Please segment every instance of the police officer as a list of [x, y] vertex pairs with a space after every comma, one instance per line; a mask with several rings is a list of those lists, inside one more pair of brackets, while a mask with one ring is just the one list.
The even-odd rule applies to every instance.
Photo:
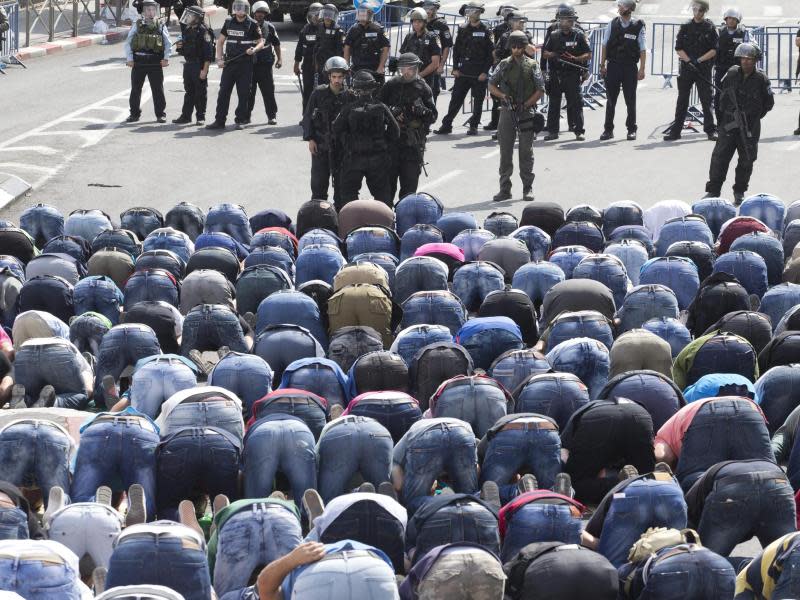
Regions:
[[740, 66], [733, 65], [723, 78], [720, 105], [721, 117], [719, 137], [711, 157], [709, 180], [706, 185], [707, 197], [719, 197], [734, 152], [738, 152], [738, 163], [735, 171], [734, 200], [737, 206], [742, 203], [753, 169], [753, 165], [757, 157], [761, 126], [760, 121], [774, 107], [774, 99], [769, 78], [755, 66], [760, 56], [760, 51], [755, 45], [748, 43], [738, 44], [733, 57], [740, 60]]
[[379, 99], [390, 108], [400, 128], [400, 136], [398, 141], [392, 145], [391, 192], [391, 197], [394, 198], [398, 180], [400, 189], [399, 199], [416, 192], [421, 171], [424, 164], [425, 141], [431, 125], [435, 122], [438, 115], [433, 99], [431, 89], [420, 73], [423, 63], [414, 53], [407, 52], [400, 55], [398, 62], [399, 74], [387, 81], [379, 93]]
[[557, 13], [559, 28], [551, 33], [544, 44], [542, 58], [548, 60], [549, 81], [548, 86], [549, 102], [547, 120], [548, 134], [544, 137], [545, 141], [558, 139], [559, 135], [561, 102], [562, 94], [567, 98], [567, 112], [571, 115], [572, 129], [578, 141], [584, 141], [583, 99], [581, 93], [582, 76], [586, 71], [586, 65], [592, 57], [584, 32], [575, 27], [577, 15], [573, 7], [567, 6]]
[[415, 54], [421, 62], [418, 74], [432, 90], [435, 83], [435, 78], [438, 72], [441, 56], [441, 51], [437, 34], [427, 29], [427, 14], [423, 8], [415, 8], [409, 12], [409, 19], [412, 25], [412, 31], [407, 34], [401, 45], [400, 50], [401, 54], [410, 53]]
[[502, 104], [498, 125], [498, 139], [500, 146], [500, 191], [493, 197], [494, 201], [511, 200], [511, 176], [513, 172], [513, 152], [515, 141], [519, 136], [519, 163], [520, 177], [523, 183], [523, 200], [530, 201], [534, 200], [532, 189], [534, 179], [533, 166], [533, 140], [535, 132], [535, 106], [544, 93], [544, 82], [537, 61], [525, 54], [530, 42], [524, 31], [513, 31], [509, 36], [511, 55], [500, 62], [490, 81], [489, 90]]
[[338, 18], [338, 9], [332, 4], [324, 4], [320, 12], [320, 21], [318, 26], [317, 39], [314, 60], [319, 82], [323, 84], [327, 82], [325, 69], [328, 59], [335, 56], [343, 57], [344, 32], [337, 22]]
[[442, 51], [437, 72], [433, 79], [433, 84], [432, 88], [434, 103], [443, 87], [443, 74], [453, 43], [452, 33], [444, 18], [438, 16], [437, 12], [441, 5], [440, 0], [423, 0], [422, 7], [426, 12], [428, 17], [427, 29], [437, 34], [438, 38], [438, 42]]
[[[717, 53], [715, 59], [715, 66], [714, 79], [715, 85], [719, 88], [722, 80], [730, 68], [736, 64], [734, 56], [736, 47], [741, 43], [750, 41], [749, 34], [745, 28], [741, 25], [742, 15], [740, 11], [734, 8], [730, 8], [723, 14], [724, 26], [718, 30], [719, 40]], [[715, 88], [714, 99], [714, 107], [717, 123], [722, 119], [719, 106], [720, 100], [720, 91]]]
[[361, 70], [370, 70], [378, 84], [383, 85], [385, 68], [389, 53], [390, 43], [382, 26], [374, 22], [372, 9], [364, 8], [358, 8], [356, 12], [357, 22], [348, 30], [344, 43], [344, 58], [350, 65], [353, 72]]
[[709, 140], [717, 140], [716, 128], [712, 108], [711, 86], [707, 82], [711, 80], [712, 68], [712, 61], [715, 57], [719, 39], [718, 33], [713, 24], [705, 15], [709, 9], [709, 3], [704, 0], [694, 0], [692, 7], [694, 18], [681, 26], [676, 38], [675, 49], [680, 59], [678, 82], [678, 97], [674, 121], [664, 138], [665, 142], [680, 139], [689, 103], [689, 98], [692, 86], [696, 84], [703, 111], [703, 126]]
[[[501, 18], [500, 22], [492, 29], [492, 36], [495, 43], [493, 66], [494, 67], [504, 58], [509, 55], [502, 56], [501, 59], [498, 55], [498, 45], [504, 33], [508, 32], [510, 28], [508, 20], [510, 16], [513, 12], [518, 10], [516, 6], [508, 4], [502, 4], [498, 9], [496, 15]], [[483, 130], [492, 131], [497, 129], [499, 114], [499, 102], [496, 97], [492, 96], [491, 120], [488, 124], [483, 126]]]
[[248, 106], [253, 75], [253, 55], [264, 47], [264, 40], [261, 27], [253, 19], [248, 16], [249, 4], [246, 0], [233, 0], [232, 7], [233, 16], [227, 17], [216, 43], [216, 60], [219, 67], [223, 69], [217, 101], [215, 120], [206, 129], [224, 129], [228, 113], [231, 95], [234, 87], [236, 87], [238, 102], [235, 114], [236, 129], [241, 129], [250, 122]]
[[636, 94], [638, 82], [645, 78], [646, 53], [645, 24], [642, 20], [633, 18], [632, 14], [636, 7], [636, 0], [617, 0], [618, 16], [613, 19], [606, 28], [604, 33], [601, 57], [601, 74], [605, 79], [607, 99], [604, 130], [599, 140], [607, 140], [613, 138], [615, 110], [621, 88], [622, 90], [627, 110], [626, 128], [628, 140], [635, 140], [637, 130], [636, 107]]
[[319, 14], [323, 6], [320, 2], [315, 2], [309, 5], [306, 17], [307, 22], [299, 33], [295, 50], [293, 71], [296, 77], [302, 76], [302, 104], [304, 112], [315, 85], [314, 78], [315, 72], [314, 57], [316, 50], [316, 44], [319, 25]]
[[312, 198], [327, 199], [329, 182], [332, 178], [334, 203], [337, 209], [341, 208], [339, 177], [339, 154], [331, 126], [344, 105], [355, 99], [353, 93], [345, 88], [345, 79], [350, 69], [342, 57], [335, 56], [328, 59], [324, 67], [324, 72], [329, 84], [318, 86], [311, 95], [303, 118], [303, 139], [308, 142], [311, 159], [311, 188]]
[[171, 49], [171, 44], [167, 28], [158, 20], [159, 6], [155, 0], [144, 0], [141, 16], [129, 31], [125, 44], [127, 66], [131, 68], [131, 90], [129, 99], [130, 113], [125, 122], [131, 123], [139, 121], [141, 113], [140, 105], [141, 93], [145, 79], [149, 81], [151, 89], [156, 117], [159, 123], [166, 123], [163, 67], [167, 67]]
[[530, 57], [534, 57], [536, 51], [531, 34], [524, 29], [527, 22], [527, 18], [521, 11], [515, 10], [510, 13], [507, 18], [508, 29], [499, 36], [494, 38], [495, 42], [494, 57], [497, 64], [501, 61], [511, 56], [510, 35], [513, 31], [520, 31], [525, 34], [529, 43], [524, 52]]
[[172, 121], [175, 124], [186, 124], [191, 122], [192, 112], [196, 111], [197, 123], [198, 127], [204, 125], [207, 104], [208, 72], [210, 65], [214, 58], [214, 49], [212, 33], [209, 27], [203, 22], [205, 13], [199, 6], [188, 6], [182, 13], [180, 18], [181, 38], [176, 44], [177, 52], [183, 56], [185, 60], [183, 68], [184, 100], [180, 116]]
[[247, 116], [246, 121], [250, 122], [256, 99], [257, 91], [260, 89], [269, 125], [276, 125], [277, 108], [273, 75], [273, 65], [279, 69], [282, 65], [280, 41], [274, 25], [266, 19], [270, 11], [269, 4], [264, 0], [259, 0], [252, 5], [252, 11], [256, 21], [260, 27], [265, 42], [263, 48], [254, 55], [253, 75], [249, 95]]
[[466, 22], [459, 27], [453, 50], [453, 69], [452, 74], [454, 78], [448, 110], [436, 134], [452, 134], [452, 122], [460, 110], [468, 93], [472, 94], [473, 113], [469, 121], [468, 135], [477, 135], [487, 88], [488, 73], [493, 63], [493, 43], [491, 31], [481, 20], [480, 15], [485, 11], [483, 1], [471, 0], [460, 8], [459, 13], [466, 18]]
[[398, 123], [386, 105], [371, 96], [379, 84], [369, 70], [362, 70], [353, 75], [352, 88], [356, 96], [354, 101], [343, 106], [333, 125], [338, 147], [342, 149], [342, 162], [340, 178], [341, 202], [345, 204], [358, 198], [362, 180], [365, 179], [370, 192], [374, 198], [392, 207], [391, 184], [386, 170], [391, 166], [390, 145], [399, 138], [400, 132]]

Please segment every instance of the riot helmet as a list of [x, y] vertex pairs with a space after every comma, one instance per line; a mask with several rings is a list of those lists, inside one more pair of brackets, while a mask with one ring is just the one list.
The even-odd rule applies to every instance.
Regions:
[[203, 22], [205, 13], [199, 6], [189, 6], [184, 11], [180, 19], [180, 23], [187, 26], [194, 26]]
[[245, 0], [233, 0], [231, 5], [231, 9], [232, 13], [238, 16], [241, 15], [247, 16], [250, 9], [250, 4]]
[[397, 64], [399, 72], [405, 81], [410, 81], [415, 79], [419, 71], [419, 66], [423, 63], [416, 54], [407, 51], [399, 56]]
[[314, 2], [310, 4], [307, 10], [306, 19], [309, 24], [315, 24], [317, 19], [319, 18], [319, 14], [323, 7], [322, 3]]
[[150, 23], [154, 22], [158, 19], [159, 13], [159, 4], [154, 0], [145, 0], [142, 4], [142, 16], [146, 22]]

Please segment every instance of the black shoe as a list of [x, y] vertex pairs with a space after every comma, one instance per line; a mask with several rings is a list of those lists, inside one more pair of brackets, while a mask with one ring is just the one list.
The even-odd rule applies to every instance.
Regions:
[[370, 482], [364, 482], [357, 488], [357, 492], [362, 493], [375, 493], [375, 489], [374, 485]]
[[530, 202], [535, 200], [535, 197], [532, 191], [532, 188], [527, 188], [523, 190], [523, 195], [522, 200]]
[[681, 139], [681, 135], [682, 134], [678, 133], [671, 132], [665, 135], [664, 134], [663, 140], [666, 141], [673, 141]]
[[478, 134], [478, 129], [475, 127], [471, 127], [467, 130], [466, 135], [471, 136], [477, 136]]
[[614, 131], [605, 130], [601, 135], [599, 139], [599, 140], [604, 141], [610, 140], [614, 137], [613, 132]]
[[452, 132], [452, 126], [442, 125], [441, 125], [439, 129], [435, 130], [434, 133], [440, 135], [444, 135], [451, 134]]
[[210, 124], [206, 126], [206, 129], [213, 130], [221, 130], [225, 128], [225, 124], [226, 123], [215, 120]]
[[483, 130], [488, 131], [494, 131], [497, 129], [498, 123], [494, 121], [490, 121], [487, 125], [483, 126]]
[[397, 493], [390, 482], [386, 481], [379, 484], [378, 489], [378, 493], [389, 497], [396, 501], [398, 500]]
[[251, 119], [249, 118], [242, 120], [241, 123], [243, 125], [247, 125], [251, 124]]
[[737, 207], [741, 205], [744, 199], [744, 193], [742, 192], [738, 192], [734, 190], [734, 206], [738, 206]]
[[542, 139], [545, 141], [549, 141], [556, 140], [560, 137], [558, 133], [549, 133]]
[[498, 137], [498, 135], [496, 131], [495, 133], [493, 133], [491, 137], [492, 141], [497, 141]]
[[167, 120], [166, 115], [161, 115], [157, 117], [157, 122], [160, 123], [166, 123]]
[[172, 123], [180, 125], [187, 124], [191, 122], [191, 119], [187, 117], [181, 116], [177, 118], [172, 120]]
[[793, 134], [797, 136], [800, 136], [800, 127], [798, 127], [798, 128], [794, 130]]
[[276, 125], [277, 123], [276, 118], [274, 117], [272, 117], [268, 119], [268, 125]]
[[244, 124], [242, 123], [236, 123], [235, 125], [235, 129], [238, 130], [243, 130], [244, 128]]
[[12, 393], [11, 398], [8, 405], [10, 409], [23, 409], [27, 408], [27, 404], [25, 400], [25, 387], [20, 384], [15, 384], [12, 388]]
[[710, 132], [706, 134], [709, 141], [716, 141], [718, 140], [718, 136], [716, 132]]
[[576, 142], [577, 141], [583, 141], [585, 140], [585, 136], [584, 133], [575, 133]]
[[628, 141], [632, 141], [636, 140], [637, 136], [637, 132], [634, 130], [630, 131], [628, 131], [627, 135], [627, 139]]
[[134, 123], [139, 121], [140, 120], [140, 116], [129, 115], [125, 120], [126, 123]]
[[205, 125], [205, 118], [203, 117], [197, 117], [196, 125], [199, 127], [201, 127]]
[[502, 190], [493, 196], [492, 200], [496, 202], [508, 200], [513, 199], [510, 191]]

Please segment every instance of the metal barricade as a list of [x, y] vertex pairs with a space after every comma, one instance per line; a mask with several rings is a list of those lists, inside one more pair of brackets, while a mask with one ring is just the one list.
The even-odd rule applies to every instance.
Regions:
[[763, 56], [759, 66], [770, 79], [772, 87], [785, 92], [791, 92], [793, 85], [793, 81], [796, 77], [796, 65], [797, 61], [795, 39], [797, 28], [788, 26], [777, 26], [773, 27], [761, 27], [750, 31], [751, 39], [763, 50]]
[[670, 23], [653, 23], [652, 28], [650, 53], [651, 75], [660, 76], [664, 78], [663, 88], [672, 87], [672, 78], [678, 74], [678, 64], [679, 60], [674, 49], [675, 41], [680, 24]]
[[14, 64], [26, 67], [17, 56], [19, 49], [19, 24], [20, 8], [18, 2], [0, 4], [7, 14], [8, 19], [9, 29], [5, 32], [0, 34], [0, 74], [6, 74], [4, 67], [8, 64]]

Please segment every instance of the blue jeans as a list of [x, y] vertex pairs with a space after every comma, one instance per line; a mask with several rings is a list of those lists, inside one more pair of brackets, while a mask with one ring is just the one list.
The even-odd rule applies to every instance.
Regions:
[[179, 232], [171, 232], [164, 229], [152, 233], [143, 241], [142, 248], [143, 252], [160, 249], [174, 252], [186, 264], [194, 250], [194, 246], [191, 240], [187, 236], [183, 235]]
[[43, 498], [47, 499], [51, 488], [57, 485], [66, 491], [70, 488], [69, 464], [70, 458], [70, 439], [63, 430], [47, 422], [41, 421], [17, 423], [4, 429], [0, 435], [0, 479], [11, 483], [19, 487], [29, 487], [34, 483], [41, 489]]
[[478, 489], [478, 477], [476, 455], [476, 441], [473, 433], [468, 426], [438, 423], [415, 438], [408, 448], [403, 460], [404, 476], [402, 488], [402, 496], [410, 514], [426, 501], [434, 482], [446, 471], [452, 484], [452, 489], [458, 493], [476, 493]]
[[79, 315], [91, 311], [99, 313], [108, 318], [112, 325], [118, 324], [124, 299], [122, 293], [116, 285], [110, 278], [103, 276], [91, 276], [83, 279], [74, 287], [73, 298], [75, 314]]
[[462, 231], [470, 229], [478, 229], [479, 227], [474, 215], [468, 212], [449, 212], [444, 214], [437, 220], [436, 225], [443, 233], [444, 241], [449, 243]]
[[390, 481], [393, 441], [389, 432], [380, 424], [372, 419], [360, 416], [348, 416], [340, 419], [321, 436], [317, 450], [319, 492], [325, 503], [346, 492], [348, 483], [354, 474], [358, 473], [377, 488], [381, 482]]
[[595, 399], [608, 380], [610, 364], [608, 351], [602, 343], [588, 338], [575, 338], [560, 345], [547, 354], [548, 360], [555, 371], [571, 373], [579, 377], [582, 382], [587, 386], [590, 398]]
[[336, 248], [326, 245], [312, 245], [305, 248], [303, 252], [298, 256], [295, 266], [296, 270], [295, 285], [298, 286], [308, 281], [315, 280], [321, 280], [331, 285], [336, 274], [346, 262], [340, 251]]
[[324, 359], [316, 359], [322, 362], [317, 362], [298, 367], [289, 366], [284, 372], [280, 388], [293, 388], [311, 392], [325, 399], [329, 405], [336, 404], [346, 407], [348, 400], [346, 377], [337, 365]]
[[800, 385], [800, 368], [797, 364], [775, 366], [761, 376], [755, 383], [755, 392], [761, 400], [760, 405], [766, 417], [768, 430], [771, 436], [784, 422], [797, 405], [794, 392]]
[[580, 518], [573, 516], [569, 506], [540, 502], [533, 502], [525, 505], [516, 511], [507, 522], [507, 528], [502, 543], [500, 556], [502, 562], [507, 562], [514, 558], [523, 547], [531, 543], [557, 541], [567, 544], [580, 544], [581, 533], [584, 528]]
[[723, 272], [731, 274], [739, 281], [749, 294], [755, 294], [760, 298], [767, 292], [768, 284], [767, 265], [761, 256], [751, 251], [735, 251], [731, 250], [717, 258], [714, 267], [714, 273]]
[[449, 292], [443, 291], [439, 292], [419, 292], [413, 295], [403, 303], [403, 316], [400, 328], [404, 329], [412, 325], [424, 324], [435, 325], [443, 325], [449, 329], [452, 335], [456, 334], [466, 321], [466, 310], [458, 297]]
[[758, 311], [770, 316], [774, 332], [781, 319], [791, 308], [800, 303], [800, 285], [792, 283], [781, 283], [772, 287], [762, 296]]
[[120, 586], [139, 584], [162, 585], [179, 592], [187, 600], [209, 600], [211, 596], [211, 582], [205, 551], [194, 542], [179, 537], [162, 535], [158, 536], [142, 533], [123, 537], [111, 557], [106, 580], [107, 589]]
[[709, 198], [698, 201], [692, 207], [692, 213], [704, 216], [715, 240], [718, 235], [722, 225], [727, 221], [737, 216], [737, 209], [733, 204], [728, 201], [720, 199]]
[[555, 477], [562, 469], [560, 454], [561, 445], [558, 430], [541, 428], [542, 423], [526, 423], [524, 429], [507, 429], [499, 431], [489, 442], [483, 462], [480, 475], [481, 484], [488, 480], [494, 481], [500, 486], [501, 498], [504, 505], [516, 495], [517, 489], [512, 480], [516, 474], [530, 473], [535, 476], [541, 489], [551, 488], [555, 482]]
[[391, 398], [391, 392], [386, 393], [367, 393], [364, 398], [358, 397], [352, 401], [348, 409], [348, 414], [372, 418], [388, 430], [394, 442], [398, 442], [414, 423], [422, 418], [422, 413], [418, 404], [409, 398]]
[[618, 259], [601, 255], [585, 257], [573, 270], [572, 277], [576, 279], [591, 279], [602, 283], [611, 290], [614, 298], [615, 306], [621, 305], [630, 286], [630, 282], [624, 265]]
[[495, 328], [488, 328], [473, 333], [466, 338], [459, 332], [459, 342], [469, 353], [473, 361], [475, 368], [489, 370], [495, 359], [508, 351], [522, 349], [526, 346], [518, 334], [499, 327]]
[[[251, 250], [255, 250], [256, 248], [275, 247], [285, 250], [291, 257], [295, 257], [297, 253], [293, 241], [285, 232], [274, 230], [262, 231], [255, 234], [250, 241], [250, 246]], [[338, 246], [338, 241], [332, 245]]]
[[504, 289], [504, 278], [503, 273], [489, 263], [483, 262], [475, 262], [465, 264], [457, 270], [453, 276], [453, 291], [460, 299], [468, 311], [477, 311], [486, 296], [492, 291]]
[[553, 286], [565, 280], [565, 275], [563, 271], [559, 266], [552, 262], [545, 262], [540, 261], [528, 263], [515, 271], [512, 280], [512, 288], [516, 289], [520, 289], [526, 293], [537, 307], [541, 305], [545, 295]]
[[428, 345], [440, 342], [452, 342], [452, 336], [446, 327], [439, 325], [415, 325], [400, 332], [396, 337], [390, 350], [400, 355], [406, 363], [410, 366], [414, 357], [419, 350]]
[[249, 352], [250, 344], [246, 338], [236, 314], [224, 305], [203, 304], [195, 307], [186, 315], [183, 325], [181, 343], [181, 354], [186, 357], [194, 349], [201, 351], [214, 351], [224, 346], [235, 352]]
[[315, 228], [306, 231], [298, 241], [298, 253], [303, 251], [308, 245], [323, 245], [327, 244], [338, 248], [340, 244], [340, 240], [336, 234], [328, 229], [320, 228]]
[[244, 436], [244, 424], [241, 411], [234, 400], [217, 399], [212, 401], [185, 401], [174, 407], [165, 420], [161, 432], [162, 438], [187, 428], [198, 427], [217, 427], [228, 432], [238, 440], [242, 440]]
[[89, 365], [72, 344], [65, 340], [57, 342], [38, 344], [25, 344], [16, 354], [14, 365], [14, 373], [15, 383], [23, 385], [25, 389], [26, 404], [31, 405], [37, 399], [44, 385], [52, 385], [56, 393], [55, 407], [65, 408], [82, 409], [88, 404], [89, 396], [87, 392], [92, 375]]
[[621, 497], [615, 497], [611, 500], [599, 540], [598, 552], [603, 555], [617, 568], [626, 562], [630, 548], [649, 527], [663, 527], [681, 529], [687, 527], [687, 508], [682, 491], [677, 482], [649, 480], [638, 480], [626, 487]]
[[625, 201], [618, 201], [612, 203], [602, 211], [603, 232], [607, 237], [618, 227], [643, 224], [643, 210], [637, 203]]
[[80, 600], [84, 597], [79, 586], [80, 574], [75, 572], [69, 565], [63, 562], [37, 560], [23, 556], [21, 559], [5, 557], [0, 558], [0, 589], [10, 592], [14, 592], [26, 600]]
[[635, 286], [640, 284], [640, 269], [649, 259], [646, 248], [634, 241], [630, 240], [624, 240], [620, 242], [613, 243], [607, 246], [604, 251], [605, 253], [620, 259], [626, 268], [627, 275], [632, 285]]
[[628, 330], [641, 327], [647, 320], [664, 317], [677, 318], [679, 313], [679, 307], [676, 295], [670, 289], [660, 285], [640, 285], [629, 291], [622, 306], [618, 309], [616, 316], [620, 321], [617, 332], [619, 336]]
[[291, 255], [282, 248], [276, 247], [257, 247], [248, 255], [244, 262], [244, 269], [258, 265], [271, 265], [282, 269], [292, 280], [295, 275], [295, 265], [294, 260]]
[[639, 280], [642, 285], [650, 285], [659, 284], [671, 289], [676, 295], [679, 309], [686, 309], [693, 300], [699, 288], [700, 282], [697, 267], [691, 260], [681, 257], [661, 257], [652, 259], [643, 265], [640, 272]]
[[604, 244], [604, 236], [601, 230], [593, 224], [585, 222], [579, 223], [568, 223], [561, 226], [552, 236], [552, 247], [557, 248], [564, 246], [583, 246], [594, 252], [600, 252]]
[[611, 234], [606, 236], [607, 243], [615, 242], [614, 243], [622, 242], [625, 240], [635, 240], [642, 243], [647, 251], [649, 256], [655, 255], [655, 246], [652, 240], [650, 231], [643, 225], [624, 225], [614, 229]]
[[317, 487], [317, 468], [315, 448], [315, 438], [307, 426], [293, 419], [289, 420], [264, 421], [251, 426], [246, 436], [242, 456], [244, 497], [251, 498], [266, 497], [275, 490], [274, 483], [277, 472], [283, 473], [289, 481], [292, 496], [296, 504], [300, 507], [303, 494], [308, 489]]
[[218, 596], [246, 587], [254, 570], [270, 563], [288, 554], [302, 542], [302, 535], [300, 522], [292, 512], [279, 504], [273, 503], [253, 504], [252, 508], [246, 508], [228, 518], [218, 533], [213, 582]]
[[736, 239], [731, 245], [730, 250], [732, 251], [749, 250], [759, 255], [764, 259], [767, 269], [767, 275], [769, 287], [776, 286], [781, 284], [784, 264], [784, 253], [783, 246], [780, 240], [764, 232], [754, 232], [754, 233], [742, 236]]
[[113, 328], [104, 336], [100, 346], [99, 353], [95, 369], [95, 393], [98, 398], [102, 398], [102, 378], [106, 375], [111, 375], [117, 382], [127, 366], [135, 365], [139, 359], [162, 353], [159, 343], [154, 331], [148, 326], [137, 324], [123, 324]]
[[521, 241], [526, 244], [531, 256], [531, 260], [535, 262], [545, 260], [551, 246], [551, 239], [546, 233], [537, 227], [529, 225], [521, 227], [515, 230], [510, 236]]
[[317, 357], [325, 357], [325, 352], [320, 344], [307, 329], [295, 326], [270, 326], [261, 334], [257, 337], [252, 353], [263, 359], [273, 371], [274, 385], [279, 382], [285, 368], [294, 361], [302, 358]]
[[681, 241], [693, 241], [702, 242], [713, 248], [714, 244], [714, 235], [708, 225], [703, 221], [697, 218], [684, 217], [666, 222], [661, 229], [655, 244], [656, 255], [660, 257], [665, 256], [667, 250], [671, 244]]
[[561, 343], [579, 337], [591, 338], [600, 342], [610, 349], [614, 341], [613, 333], [608, 321], [604, 316], [593, 311], [580, 311], [558, 317], [551, 323], [546, 342], [545, 351], [549, 352]]
[[99, 352], [99, 348], [103, 337], [110, 329], [104, 317], [96, 313], [85, 313], [71, 320], [69, 334], [69, 339], [80, 353], [89, 352], [96, 358]]
[[163, 226], [163, 220], [160, 214], [149, 208], [139, 208], [136, 207], [125, 210], [120, 216], [121, 227], [135, 233], [140, 240], [145, 238], [152, 231]]
[[422, 193], [407, 196], [399, 201], [395, 206], [396, 221], [395, 225], [398, 235], [401, 236], [409, 229], [415, 225], [420, 223], [424, 224], [435, 225], [443, 213], [444, 209], [441, 202], [428, 194]]
[[221, 203], [210, 208], [205, 220], [204, 233], [218, 232], [222, 232], [226, 233], [242, 244], [249, 245], [253, 234], [252, 233], [249, 220], [243, 208], [238, 205], [227, 203]]
[[287, 290], [273, 293], [262, 301], [259, 305], [257, 312], [256, 332], [261, 333], [267, 325], [288, 324], [294, 324], [308, 329], [311, 333], [325, 349], [328, 345], [327, 333], [323, 323], [319, 308], [313, 299], [302, 292]]
[[113, 229], [113, 225], [109, 219], [102, 211], [95, 209], [89, 210], [77, 210], [72, 212], [67, 218], [64, 224], [64, 234], [70, 236], [81, 237], [90, 243], [98, 234], [105, 230]]
[[406, 231], [401, 238], [400, 251], [400, 259], [404, 260], [413, 256], [417, 249], [426, 244], [433, 243], [443, 243], [443, 238], [442, 233], [434, 226], [421, 224], [417, 224]]
[[272, 391], [271, 387], [273, 375], [271, 368], [263, 359], [254, 355], [231, 352], [220, 360], [209, 375], [209, 385], [222, 387], [236, 394], [242, 400], [246, 417], [250, 417], [252, 408], [254, 402]]
[[800, 241], [800, 223], [797, 220], [787, 223], [783, 232], [782, 239], [784, 254], [785, 257], [790, 257], [792, 254], [795, 247]]
[[499, 237], [511, 235], [515, 230], [519, 228], [519, 223], [517, 218], [509, 212], [492, 212], [484, 219], [483, 226], [484, 229]]
[[165, 357], [154, 360], [136, 369], [131, 380], [129, 401], [132, 407], [154, 419], [160, 412], [162, 404], [176, 392], [197, 386], [197, 379], [195, 373], [181, 361], [176, 358]]
[[119, 250], [123, 250], [131, 255], [134, 259], [138, 257], [140, 253], [140, 246], [133, 237], [130, 232], [118, 229], [104, 231], [91, 241], [92, 252], [96, 252], [105, 248], [115, 248]]
[[177, 285], [166, 273], [152, 270], [134, 272], [126, 282], [123, 290], [124, 298], [124, 309], [128, 309], [140, 301], [164, 301], [178, 308], [179, 302], [179, 290]]
[[0, 540], [24, 540], [29, 539], [28, 517], [26, 513], [19, 508], [13, 507], [2, 507], [0, 510]]
[[478, 256], [481, 249], [485, 243], [497, 237], [484, 229], [468, 229], [460, 232], [453, 238], [452, 243], [464, 252], [465, 262], [478, 260]]
[[588, 249], [582, 246], [564, 246], [554, 251], [549, 258], [549, 262], [554, 264], [559, 267], [564, 274], [566, 279], [572, 279], [574, 270], [583, 259], [592, 254]]
[[495, 516], [483, 506], [476, 502], [466, 501], [444, 505], [425, 520], [417, 532], [416, 538], [407, 537], [406, 544], [409, 551], [413, 548], [413, 562], [420, 560], [431, 549], [442, 545], [464, 541], [472, 542], [482, 546], [491, 552], [498, 554], [500, 544], [497, 520]]
[[437, 259], [430, 257], [412, 257], [403, 261], [398, 267], [395, 274], [395, 284], [393, 292], [394, 300], [402, 305], [410, 296], [419, 291], [448, 290], [448, 270], [446, 265]]
[[496, 360], [488, 374], [513, 395], [522, 382], [531, 376], [552, 371], [544, 355], [530, 349], [508, 352]]
[[672, 386], [670, 381], [664, 376], [654, 372], [646, 371], [628, 371], [611, 379], [602, 394], [604, 398], [625, 398], [637, 402], [646, 408], [652, 418], [654, 431], [658, 431], [663, 424], [682, 407], [680, 392]]
[[264, 402], [260, 403], [254, 407], [254, 418], [259, 419], [274, 414], [286, 414], [295, 416], [301, 419], [308, 427], [311, 431], [315, 440], [319, 438], [319, 436], [327, 421], [327, 407], [318, 404], [309, 398], [307, 402], [297, 398], [287, 398], [277, 398]]
[[345, 241], [347, 256], [351, 258], [361, 254], [377, 252], [381, 253], [385, 252], [399, 257], [399, 247], [397, 238], [390, 233], [389, 231], [379, 227], [372, 227], [368, 226], [356, 229], [349, 233]]
[[182, 500], [194, 497], [199, 494], [206, 494], [212, 498], [219, 494], [224, 494], [231, 499], [237, 498], [240, 454], [240, 441], [224, 430], [201, 426], [184, 428], [166, 436], [159, 446], [158, 453], [157, 484], [157, 503], [159, 518], [177, 520], [177, 506]]
[[576, 410], [590, 401], [588, 389], [577, 376], [567, 373], [545, 373], [534, 376], [516, 395], [515, 411], [541, 414], [553, 418], [562, 431], [571, 416]]
[[53, 238], [64, 234], [64, 218], [58, 210], [51, 206], [43, 204], [37, 204], [26, 209], [19, 217], [20, 228], [26, 231], [34, 240], [35, 245], [39, 248], [43, 248], [48, 241]]
[[673, 361], [683, 349], [687, 345], [691, 342], [692, 338], [691, 334], [684, 324], [677, 319], [669, 317], [652, 318], [642, 325], [642, 328], [653, 333], [670, 344], [671, 354]]
[[753, 381], [757, 358], [755, 351], [749, 343], [741, 339], [730, 336], [716, 336], [707, 340], [698, 350], [690, 368], [686, 375], [686, 386], [692, 385], [703, 376], [716, 373], [736, 373]]
[[507, 401], [505, 395], [499, 386], [490, 380], [491, 385], [478, 380], [469, 378], [459, 381], [452, 381], [443, 389], [431, 408], [431, 416], [456, 418], [470, 424], [474, 433], [477, 438], [482, 438], [498, 419], [507, 414]]
[[769, 194], [758, 194], [746, 198], [739, 208], [739, 215], [757, 218], [775, 232], [779, 233], [783, 230], [786, 207], [782, 201], [776, 197]]
[[205, 248], [214, 247], [220, 247], [226, 249], [236, 256], [239, 261], [245, 260], [249, 253], [249, 249], [245, 246], [224, 232], [211, 232], [201, 234], [195, 241], [195, 251]]
[[398, 255], [385, 252], [367, 252], [349, 258], [351, 263], [366, 262], [370, 262], [381, 268], [386, 272], [390, 289], [393, 290], [394, 288], [395, 273], [399, 263]]
[[202, 233], [205, 221], [205, 215], [203, 211], [195, 205], [184, 202], [180, 202], [166, 213], [165, 218], [165, 225], [185, 233], [192, 241]]

